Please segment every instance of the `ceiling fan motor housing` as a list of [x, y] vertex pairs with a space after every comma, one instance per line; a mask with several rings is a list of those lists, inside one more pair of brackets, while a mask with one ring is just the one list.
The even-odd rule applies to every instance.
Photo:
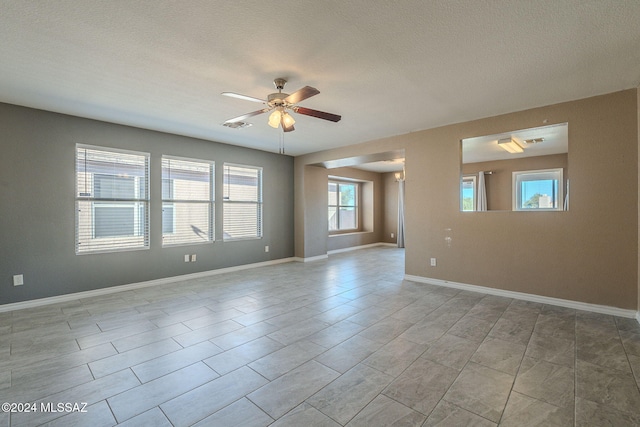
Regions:
[[269, 106], [273, 108], [276, 107], [287, 107], [285, 99], [290, 94], [285, 93], [281, 93], [287, 81], [282, 78], [275, 78], [274, 81], [275, 88], [280, 92], [269, 94], [267, 99]]
[[275, 93], [269, 94], [267, 100], [269, 105], [275, 107], [280, 106], [284, 106], [288, 103], [284, 100], [290, 94], [279, 92], [279, 93]]
[[288, 81], [282, 78], [277, 78], [275, 79], [274, 80], [274, 84], [276, 88], [276, 89], [280, 91], [284, 89], [285, 84]]

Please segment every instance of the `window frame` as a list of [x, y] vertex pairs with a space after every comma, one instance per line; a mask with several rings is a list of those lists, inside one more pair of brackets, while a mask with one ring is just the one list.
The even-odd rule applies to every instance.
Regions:
[[[563, 189], [564, 187], [563, 168], [545, 169], [521, 171], [512, 171], [512, 211], [527, 212], [564, 211], [564, 194]], [[552, 180], [557, 181], [556, 193], [553, 202], [556, 206], [552, 208], [522, 208], [524, 200], [520, 200], [523, 196], [521, 193], [521, 183], [531, 181], [540, 181], [543, 180]], [[522, 177], [526, 177], [527, 175], [538, 176], [540, 179], [522, 179]]]
[[[75, 160], [75, 195], [74, 199], [75, 209], [75, 255], [81, 255], [129, 251], [146, 250], [150, 249], [150, 153], [119, 149], [110, 147], [76, 144], [74, 152]], [[132, 160], [131, 156], [138, 157], [137, 161], [142, 163], [142, 175], [134, 175], [130, 176], [134, 181], [134, 192], [133, 197], [98, 197], [95, 177], [99, 175], [104, 178], [110, 176], [128, 176], [125, 166], [117, 171], [116, 162], [112, 163], [114, 172], [110, 174], [105, 171], [95, 172], [88, 172], [88, 151], [96, 152], [98, 156], [102, 153], [115, 157], [120, 154], [122, 163], [126, 164], [127, 157]], [[128, 208], [134, 209], [134, 223], [131, 224], [134, 234], [130, 236], [119, 235], [107, 236], [96, 236], [97, 221], [96, 216], [96, 207], [117, 209]], [[83, 213], [83, 206], [88, 202], [88, 212]], [[84, 164], [81, 168], [81, 154], [84, 150]], [[144, 178], [144, 188], [140, 188], [142, 178]], [[80, 177], [81, 173], [85, 174], [82, 181]], [[106, 240], [112, 239], [110, 245]], [[85, 191], [80, 191], [82, 186]], [[98, 243], [101, 239], [103, 244]]]
[[[161, 184], [162, 242], [162, 248], [181, 246], [207, 244], [215, 242], [215, 162], [211, 160], [189, 158], [169, 155], [163, 155], [161, 158]], [[204, 164], [208, 165], [209, 183], [208, 199], [188, 198], [190, 199], [175, 199], [175, 182], [170, 178], [164, 178], [165, 168], [165, 160], [197, 164]], [[180, 222], [179, 217], [179, 212], [176, 208], [182, 204], [202, 204], [207, 205], [208, 218], [207, 219], [208, 231], [205, 239], [186, 240], [166, 243], [167, 237], [177, 235], [177, 228]], [[165, 232], [164, 227], [165, 223], [164, 212], [166, 208], [165, 205], [171, 205], [172, 211], [172, 232]], [[165, 183], [170, 185], [169, 193], [165, 195]]]
[[[336, 220], [338, 229], [330, 229], [330, 225], [329, 217], [327, 222], [328, 232], [331, 235], [337, 235], [358, 232], [362, 231], [361, 208], [362, 186], [362, 182], [343, 179], [337, 179], [329, 179], [328, 186], [332, 184], [336, 184], [337, 204], [330, 204], [328, 199], [328, 206], [327, 213], [333, 207], [336, 213], [339, 213], [341, 207], [350, 208], [354, 208], [356, 227], [354, 228], [340, 228], [340, 216], [337, 215]], [[343, 205], [340, 201], [340, 185], [353, 185], [355, 188], [354, 205]]]
[[[264, 181], [264, 172], [263, 167], [244, 164], [233, 163], [229, 162], [224, 162], [222, 171], [223, 177], [222, 181], [223, 191], [223, 196], [222, 209], [223, 213], [222, 226], [223, 233], [222, 238], [223, 242], [228, 242], [248, 240], [255, 240], [262, 239], [264, 235], [264, 224], [263, 220], [264, 208], [263, 191]], [[232, 237], [228, 237], [227, 221], [225, 221], [225, 215], [227, 211], [227, 207], [234, 205], [255, 205], [257, 213], [256, 218], [256, 234], [250, 236]], [[231, 183], [229, 177], [232, 175], [227, 173], [228, 168], [239, 168], [253, 170], [257, 171], [257, 189], [255, 201], [238, 198], [230, 199], [230, 195], [225, 195], [231, 193]]]

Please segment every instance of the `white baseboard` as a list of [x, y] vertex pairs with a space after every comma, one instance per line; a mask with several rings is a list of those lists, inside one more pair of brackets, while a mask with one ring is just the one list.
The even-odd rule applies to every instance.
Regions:
[[357, 250], [375, 247], [384, 246], [397, 247], [397, 245], [392, 243], [390, 243], [378, 242], [378, 243], [356, 246], [344, 248], [328, 251], [327, 254], [330, 255]]
[[328, 259], [328, 255], [318, 255], [320, 256], [308, 257], [297, 257], [293, 258], [294, 261], [299, 262], [304, 262], [302, 263], [324, 260]]
[[356, 246], [339, 249], [328, 251], [326, 255], [322, 255], [311, 257], [295, 257], [293, 261], [302, 262], [311, 262], [321, 260], [327, 260], [328, 256], [340, 253], [353, 251], [363, 249], [382, 246], [397, 247], [397, 244], [390, 243], [378, 242], [378, 243]]
[[410, 275], [404, 275], [405, 280], [464, 290], [529, 301], [565, 307], [575, 309], [628, 318], [636, 318], [640, 324], [640, 312], [608, 306], [599, 305], [532, 294], [498, 289], [443, 280]]
[[8, 304], [0, 305], [0, 312], [5, 312], [59, 303], [125, 291], [166, 284], [185, 280], [196, 279], [216, 275], [273, 265], [295, 261], [294, 257], [236, 266], [223, 268], [201, 272], [182, 275], [129, 284], [116, 286], [50, 297]]

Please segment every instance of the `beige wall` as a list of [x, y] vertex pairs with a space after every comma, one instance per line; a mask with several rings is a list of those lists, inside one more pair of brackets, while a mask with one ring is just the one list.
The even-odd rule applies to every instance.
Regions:
[[[384, 192], [384, 215], [383, 219], [384, 223], [381, 241], [388, 243], [397, 243], [398, 211], [398, 183], [395, 178], [394, 173], [386, 173], [382, 175]], [[395, 234], [393, 238], [391, 238], [391, 233]]]
[[371, 154], [387, 152], [393, 150], [393, 147], [402, 148], [402, 142], [391, 138], [352, 145], [344, 148], [314, 153], [294, 158], [294, 190], [295, 200], [294, 213], [295, 235], [295, 257], [308, 258], [326, 254], [326, 247], [315, 238], [310, 241], [307, 237], [308, 232], [315, 237], [318, 229], [326, 229], [326, 217], [322, 223], [315, 214], [309, 211], [309, 207], [319, 208], [318, 203], [324, 203], [325, 208], [327, 203], [326, 194], [320, 199], [316, 199], [314, 195], [305, 191], [308, 181], [315, 178], [309, 174], [309, 168], [318, 169], [322, 168], [308, 165], [317, 164], [329, 160], [334, 160], [359, 156], [363, 154]]
[[[611, 94], [422, 131], [298, 157], [294, 160], [296, 185], [309, 179], [305, 165], [359, 155], [406, 149], [406, 274], [630, 309], [638, 307], [638, 102], [637, 89]], [[569, 165], [571, 173], [571, 204], [568, 212], [492, 212], [484, 214], [467, 214], [459, 211], [460, 143], [461, 139], [565, 122], [569, 125]], [[322, 252], [322, 246], [308, 241], [307, 234], [314, 237], [314, 214], [305, 208], [315, 204], [313, 193], [296, 191], [296, 255], [306, 257]], [[428, 267], [430, 256], [438, 259], [437, 267]], [[445, 237], [452, 237], [448, 245]]]
[[[640, 150], [640, 86], [636, 89], [637, 95], [637, 112], [638, 134], [638, 140], [639, 152]], [[640, 323], [640, 278], [639, 276], [638, 289], [638, 303], [637, 307], [638, 311], [637, 318]], [[638, 265], [640, 270], [640, 250], [639, 252]], [[640, 226], [639, 228], [639, 243], [640, 241]], [[640, 204], [638, 211], [640, 215]], [[640, 179], [640, 172], [639, 174], [639, 181]], [[639, 198], [639, 204], [640, 202], [640, 196]], [[640, 222], [640, 217], [639, 218], [639, 224]], [[640, 155], [639, 160], [640, 162]], [[640, 166], [639, 169], [640, 171]], [[640, 184], [639, 187], [640, 189]]]
[[[304, 233], [312, 236], [312, 241], [305, 241], [305, 253], [309, 253], [308, 257], [323, 255], [330, 251], [380, 242], [383, 225], [383, 195], [382, 174], [350, 168], [327, 169], [315, 166], [306, 166], [305, 183], [305, 198], [308, 202], [308, 208], [314, 212], [305, 212], [306, 222], [309, 229]], [[328, 236], [328, 225], [327, 192], [329, 175], [363, 181], [361, 205], [362, 209], [361, 221], [363, 228], [362, 232]]]
[[[476, 174], [481, 171], [491, 171], [494, 173], [485, 175], [485, 182], [488, 210], [512, 210], [512, 172], [517, 171], [524, 171], [557, 168], [563, 168], [563, 178], [565, 182], [569, 175], [567, 160], [568, 154], [557, 154], [553, 155], [520, 158], [518, 159], [491, 161], [465, 164], [461, 167], [463, 175]], [[567, 187], [563, 182], [563, 188]]]

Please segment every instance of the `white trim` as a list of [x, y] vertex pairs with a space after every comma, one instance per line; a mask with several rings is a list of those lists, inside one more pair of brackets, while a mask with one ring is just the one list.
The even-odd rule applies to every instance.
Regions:
[[[384, 242], [380, 242], [379, 244], [378, 242], [378, 246], [384, 246], [398, 248], [397, 243]], [[404, 249], [403, 247], [402, 249]]]
[[636, 318], [640, 323], [640, 312], [614, 307], [581, 302], [520, 292], [504, 290], [449, 281], [405, 274], [404, 279], [411, 281], [458, 289], [523, 300], [565, 307], [575, 309], [628, 318]]
[[331, 255], [339, 253], [346, 252], [363, 249], [381, 246], [386, 246], [397, 247], [397, 244], [389, 243], [379, 242], [377, 243], [369, 244], [365, 245], [355, 246], [339, 249], [333, 250], [327, 252], [328, 255]]
[[320, 256], [308, 257], [297, 257], [293, 258], [294, 261], [299, 262], [311, 262], [328, 259], [328, 255], [318, 255]]
[[361, 231], [345, 232], [341, 232], [338, 230], [334, 231], [331, 231], [329, 235], [328, 234], [328, 238], [333, 238], [345, 236], [359, 235], [366, 234], [371, 234], [374, 232], [372, 231]]
[[391, 243], [379, 242], [376, 243], [339, 249], [328, 251], [326, 255], [322, 255], [311, 257], [303, 258], [305, 257], [295, 257], [293, 260], [297, 262], [311, 262], [320, 260], [324, 260], [328, 259], [329, 255], [363, 249], [381, 246], [397, 247], [397, 244]]
[[294, 257], [268, 261], [223, 268], [201, 272], [182, 275], [129, 284], [121, 285], [98, 289], [32, 300], [14, 303], [0, 305], [0, 312], [5, 312], [65, 302], [86, 298], [154, 286], [168, 284], [179, 281], [195, 279], [249, 269], [273, 265], [295, 261]]

